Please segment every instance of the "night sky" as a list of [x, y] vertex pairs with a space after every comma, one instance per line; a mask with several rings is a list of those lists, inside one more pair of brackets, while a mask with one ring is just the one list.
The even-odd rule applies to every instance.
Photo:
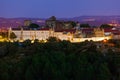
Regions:
[[0, 0], [0, 17], [6, 17], [10, 18], [21, 17], [40, 18], [45, 18], [49, 17], [53, 15], [60, 18], [81, 16], [90, 15], [119, 15], [120, 13], [120, 0]]

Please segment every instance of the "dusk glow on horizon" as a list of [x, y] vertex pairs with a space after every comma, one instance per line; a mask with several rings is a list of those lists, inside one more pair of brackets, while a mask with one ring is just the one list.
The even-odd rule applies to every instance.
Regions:
[[6, 17], [11, 18], [22, 17], [39, 18], [47, 18], [53, 15], [57, 17], [61, 18], [70, 17], [68, 18], [74, 17], [88, 15], [94, 15], [92, 16], [101, 15], [119, 15], [120, 13], [120, 4], [119, 6], [120, 0], [0, 0], [0, 17]]

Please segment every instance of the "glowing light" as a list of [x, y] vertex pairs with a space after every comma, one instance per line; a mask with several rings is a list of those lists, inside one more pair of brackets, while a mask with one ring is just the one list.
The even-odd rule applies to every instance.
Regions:
[[107, 41], [107, 39], [104, 39], [103, 42], [106, 43]]
[[34, 43], [34, 40], [32, 40], [31, 43]]

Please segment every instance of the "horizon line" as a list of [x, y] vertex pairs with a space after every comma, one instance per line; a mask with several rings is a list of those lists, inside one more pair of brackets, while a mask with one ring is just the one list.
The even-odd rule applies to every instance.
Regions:
[[[99, 16], [98, 17], [102, 16], [100, 17], [105, 16], [107, 17], [112, 16], [120, 16], [120, 15], [79, 15], [81, 16], [68, 17], [56, 17], [56, 16], [54, 17], [59, 18], [72, 18], [81, 17], [85, 17], [83, 16], [87, 17], [88, 16], [95, 17]], [[51, 17], [52, 16], [54, 16], [54, 15], [51, 15], [51, 16], [47, 17], [42, 18], [44, 17], [21, 17], [23, 16], [19, 17], [6, 17], [0, 16], [0, 18], [37, 18], [46, 19]]]

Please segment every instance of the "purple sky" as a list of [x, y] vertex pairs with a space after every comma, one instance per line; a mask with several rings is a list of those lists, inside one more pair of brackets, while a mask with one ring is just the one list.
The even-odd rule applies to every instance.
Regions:
[[87, 15], [120, 15], [120, 0], [0, 0], [0, 17], [7, 17], [11, 18], [18, 17], [23, 17], [40, 18], [45, 18], [49, 17], [53, 15], [60, 18], [65, 17], [73, 17]]

